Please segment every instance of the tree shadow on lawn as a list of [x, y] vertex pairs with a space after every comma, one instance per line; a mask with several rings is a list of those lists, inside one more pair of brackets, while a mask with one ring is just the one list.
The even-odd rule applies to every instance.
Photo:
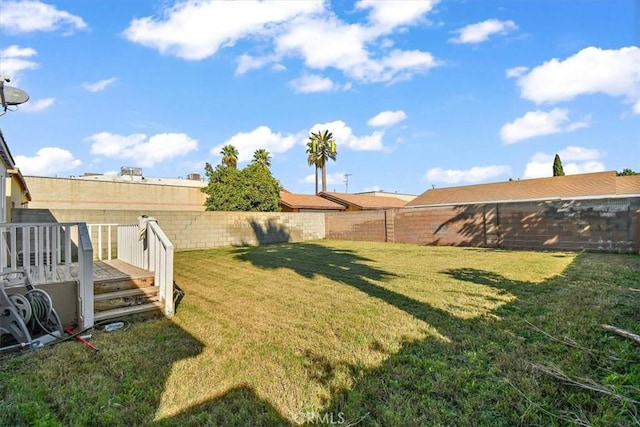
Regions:
[[[558, 330], [567, 330], [563, 324], [557, 324], [556, 313], [564, 310], [565, 299], [572, 286], [553, 277], [540, 283], [512, 280], [494, 272], [472, 268], [450, 269], [438, 272], [463, 282], [490, 287], [515, 296], [513, 300], [482, 316], [469, 319], [461, 319], [444, 310], [373, 283], [390, 279], [397, 275], [369, 265], [370, 260], [347, 250], [337, 250], [320, 245], [305, 243], [238, 250], [234, 256], [262, 268], [288, 268], [309, 279], [317, 275], [351, 286], [381, 300], [429, 324], [450, 341], [429, 338], [404, 343], [400, 351], [390, 355], [380, 367], [360, 372], [352, 389], [332, 390], [332, 400], [324, 409], [325, 413], [338, 414], [346, 420], [362, 420], [363, 425], [519, 425], [530, 423], [555, 424], [566, 421], [551, 414], [544, 407], [561, 414], [569, 413], [580, 405], [570, 399], [589, 401], [588, 392], [571, 390], [554, 381], [546, 381], [529, 372], [530, 357], [546, 359], [544, 353], [536, 354], [539, 342], [549, 339], [526, 325], [527, 319]], [[574, 269], [584, 255], [579, 255], [564, 271]], [[482, 293], [471, 291], [452, 291], [477, 297]], [[566, 347], [559, 343], [555, 349], [563, 356], [566, 351]], [[532, 396], [542, 402], [540, 408], [526, 396]], [[599, 411], [587, 402], [586, 410]], [[317, 262], [300, 262], [304, 259], [311, 259]], [[328, 384], [331, 378], [319, 378]], [[533, 346], [534, 352], [530, 354], [528, 346]], [[314, 354], [306, 354], [312, 360]]]
[[[297, 243], [285, 245], [276, 245], [261, 247], [239, 248], [234, 251], [234, 255], [237, 259], [251, 263], [260, 268], [276, 269], [283, 268], [289, 269], [306, 278], [311, 279], [317, 276], [323, 276], [333, 281], [345, 284], [355, 288], [369, 296], [377, 298], [432, 326], [446, 336], [456, 337], [462, 332], [461, 327], [464, 323], [448, 311], [440, 309], [411, 297], [380, 285], [374, 282], [384, 283], [398, 277], [398, 275], [372, 266], [374, 260], [358, 255], [355, 251], [328, 247], [311, 243]], [[513, 294], [517, 299], [521, 292], [528, 293], [524, 288], [534, 284], [509, 280], [497, 274], [480, 270], [466, 269], [438, 272], [460, 280], [488, 286]], [[496, 298], [479, 293], [463, 292], [468, 295], [480, 296], [494, 302], [501, 301]], [[538, 290], [539, 285], [535, 285]]]
[[152, 424], [154, 426], [178, 426], [193, 425], [216, 426], [288, 426], [294, 424], [283, 418], [281, 414], [266, 401], [258, 397], [249, 385], [240, 385], [229, 390], [221, 396], [193, 406], [182, 411], [174, 416], [165, 418]]

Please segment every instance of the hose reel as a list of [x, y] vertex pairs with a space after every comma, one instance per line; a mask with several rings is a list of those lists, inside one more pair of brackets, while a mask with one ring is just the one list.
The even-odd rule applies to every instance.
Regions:
[[50, 342], [63, 336], [63, 328], [50, 296], [46, 291], [34, 287], [27, 272], [21, 270], [0, 273], [1, 276], [22, 276], [18, 284], [26, 288], [24, 295], [18, 294], [7, 295], [5, 288], [11, 284], [16, 285], [15, 278], [12, 283], [6, 278], [0, 281], [0, 335], [11, 335], [17, 344], [4, 347], [0, 347], [0, 352], [12, 349], [28, 347], [41, 347], [45, 341]]

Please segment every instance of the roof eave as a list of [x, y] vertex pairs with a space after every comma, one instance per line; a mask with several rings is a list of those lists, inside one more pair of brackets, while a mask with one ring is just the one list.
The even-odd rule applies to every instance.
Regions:
[[410, 205], [404, 206], [407, 208], [442, 207], [451, 206], [474, 205], [494, 204], [513, 203], [534, 202], [557, 201], [587, 200], [611, 198], [627, 198], [640, 197], [640, 193], [636, 194], [621, 194], [599, 195], [575, 196], [548, 198], [522, 199], [515, 199], [493, 200], [482, 201], [462, 202], [449, 202], [433, 204]]

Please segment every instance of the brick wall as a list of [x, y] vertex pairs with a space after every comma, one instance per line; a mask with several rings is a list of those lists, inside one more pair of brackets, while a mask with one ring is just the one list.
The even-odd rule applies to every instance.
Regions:
[[347, 240], [374, 241], [387, 241], [385, 229], [385, 216], [388, 211], [376, 210], [368, 211], [351, 211], [332, 213], [325, 213], [325, 219], [327, 232], [326, 236], [328, 239]]
[[[160, 226], [177, 250], [200, 249], [239, 245], [255, 245], [263, 243], [296, 242], [325, 238], [324, 213], [260, 213], [244, 212], [146, 211], [72, 209], [15, 209], [13, 213], [14, 222], [85, 222], [89, 224], [136, 224], [138, 216], [144, 213], [157, 219]], [[91, 239], [96, 243], [95, 230]]]
[[640, 198], [626, 199], [587, 200], [564, 202], [516, 203], [405, 209], [347, 213], [326, 213], [327, 237], [333, 239], [387, 241], [432, 245], [476, 246], [531, 249], [557, 249], [623, 252], [638, 252], [640, 248]]

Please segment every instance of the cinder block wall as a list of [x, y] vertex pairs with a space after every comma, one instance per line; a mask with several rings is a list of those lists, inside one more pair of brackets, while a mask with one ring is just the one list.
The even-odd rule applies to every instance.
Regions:
[[[202, 249], [238, 245], [254, 245], [281, 242], [295, 242], [321, 239], [325, 237], [324, 213], [279, 213], [168, 211], [152, 210], [148, 211], [120, 210], [62, 209], [15, 209], [13, 213], [14, 222], [85, 222], [89, 224], [137, 224], [137, 219], [142, 213], [156, 218], [163, 231], [172, 242], [176, 250]], [[93, 239], [96, 245], [95, 229]]]
[[327, 234], [326, 235], [327, 239], [348, 240], [373, 241], [386, 241], [385, 224], [385, 211], [379, 210], [373, 210], [369, 211], [352, 211], [332, 213], [327, 213], [325, 217]]
[[406, 209], [389, 211], [338, 213], [326, 213], [327, 237], [333, 239], [380, 241], [391, 241], [407, 243], [433, 245], [477, 246], [526, 249], [584, 250], [610, 252], [638, 252], [640, 248], [640, 198], [586, 200], [567, 202], [514, 203]]
[[140, 210], [205, 211], [204, 204], [207, 196], [197, 187], [146, 184], [139, 182], [125, 182], [95, 181], [67, 178], [37, 177], [29, 176], [25, 178], [30, 190], [33, 199], [29, 204], [29, 208], [50, 209], [95, 209], [107, 206], [111, 209]]

